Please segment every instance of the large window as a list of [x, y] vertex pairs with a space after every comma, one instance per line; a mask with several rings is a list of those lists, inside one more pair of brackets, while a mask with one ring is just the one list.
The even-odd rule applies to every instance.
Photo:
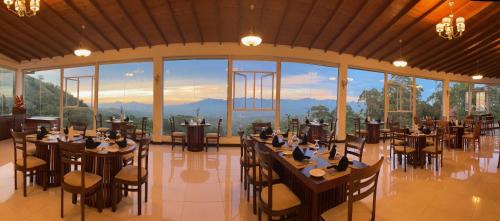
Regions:
[[[234, 77], [233, 82], [233, 97], [234, 101], [233, 122], [232, 129], [234, 135], [240, 129], [250, 133], [251, 131], [251, 124], [254, 122], [270, 122], [273, 126], [275, 114], [274, 110], [275, 106], [275, 102], [276, 78], [272, 76], [276, 74], [276, 62], [272, 61], [238, 60], [234, 60], [232, 66], [233, 70], [232, 71]], [[245, 77], [236, 75], [239, 73], [249, 73]]]
[[0, 116], [3, 115], [7, 115], [11, 114], [12, 110], [14, 93], [15, 77], [15, 72], [7, 69], [1, 68], [0, 69]]
[[153, 62], [135, 62], [133, 63], [107, 64], [99, 66], [98, 111], [103, 115], [103, 120], [107, 120], [113, 116], [117, 117], [121, 115], [128, 116], [139, 129], [143, 117], [148, 117], [148, 131], [152, 132], [153, 88]]
[[442, 109], [442, 81], [431, 80], [427, 79], [423, 79], [417, 78], [416, 83], [417, 96], [416, 105], [417, 117], [420, 118], [429, 117], [433, 119], [441, 119], [442, 113], [441, 115]]
[[411, 77], [389, 74], [387, 83], [388, 87], [388, 96], [389, 102], [388, 113], [388, 117], [391, 122], [397, 122], [402, 127], [406, 127], [411, 128], [413, 120], [412, 121], [413, 111], [413, 78]]
[[488, 96], [489, 112], [490, 112], [494, 115], [495, 119], [500, 120], [500, 85], [488, 85]]
[[467, 83], [455, 82], [450, 82], [449, 87], [449, 116], [451, 117], [455, 117], [459, 119], [463, 119], [467, 114], [468, 110], [468, 96], [467, 96], [469, 88], [469, 84]]
[[54, 70], [49, 70], [29, 72], [24, 75], [24, 96], [26, 109], [29, 116], [46, 116], [59, 117], [60, 89], [60, 83], [61, 69], [52, 69]]
[[63, 99], [64, 115], [64, 126], [71, 122], [87, 123], [87, 128], [93, 128], [93, 112], [94, 100], [95, 74], [95, 66], [84, 66], [86, 67], [65, 68], [63, 71], [64, 75], [63, 80], [63, 89], [64, 95]]
[[321, 66], [317, 65], [291, 62], [281, 62], [281, 69], [280, 120], [281, 127], [286, 126], [288, 117], [303, 119], [307, 117], [311, 119], [323, 120], [329, 123], [332, 118], [336, 116], [337, 92], [337, 87], [338, 67]]
[[185, 121], [195, 120], [197, 112], [200, 118], [205, 118], [206, 122], [211, 123], [213, 126], [206, 129], [207, 132], [216, 132], [218, 119], [223, 118], [221, 126], [222, 134], [225, 135], [227, 119], [227, 75], [228, 61], [225, 59], [194, 59], [190, 60], [168, 60], [164, 61], [164, 110], [163, 133], [166, 134], [171, 132], [170, 124], [168, 120], [173, 115], [177, 124], [176, 131], [182, 129], [177, 125]]
[[348, 69], [347, 98], [346, 112], [347, 118], [346, 126], [347, 125], [346, 131], [350, 133], [354, 131], [354, 118], [360, 117], [363, 120], [369, 117], [374, 120], [386, 121], [384, 119], [384, 75], [383, 73], [364, 70], [356, 69]]

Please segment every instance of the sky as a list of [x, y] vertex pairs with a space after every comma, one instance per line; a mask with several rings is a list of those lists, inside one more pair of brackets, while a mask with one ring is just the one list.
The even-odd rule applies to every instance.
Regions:
[[[164, 65], [164, 105], [172, 105], [196, 102], [207, 98], [218, 99], [227, 99], [227, 74], [228, 64], [226, 59], [199, 59], [195, 60], [165, 60]], [[136, 102], [148, 104], [153, 104], [153, 62], [136, 62], [132, 63], [104, 64], [99, 66], [99, 103]], [[309, 64], [289, 62], [282, 62], [281, 99], [302, 99], [306, 98], [325, 99], [337, 99], [337, 86], [338, 68]], [[363, 90], [370, 88], [383, 89], [384, 74], [376, 72], [356, 69], [348, 69], [348, 101], [356, 101]], [[276, 63], [271, 61], [234, 60], [233, 65], [233, 71], [257, 71], [276, 72]], [[93, 76], [95, 71], [94, 66], [72, 68], [64, 68], [64, 77], [87, 76]], [[92, 84], [90, 78], [81, 78], [80, 85], [80, 96], [86, 103], [90, 103], [91, 99]], [[437, 89], [438, 81], [423, 79], [417, 79], [417, 85], [424, 87], [422, 95], [424, 100]], [[59, 85], [59, 69], [34, 72], [33, 77], [38, 77], [43, 75], [44, 81]], [[273, 81], [271, 77], [263, 78], [263, 98], [271, 98]], [[235, 76], [235, 82], [236, 97], [244, 97], [244, 82], [242, 76]], [[253, 97], [253, 74], [247, 74], [247, 98]], [[76, 96], [76, 81], [68, 81], [68, 91]], [[260, 99], [260, 82], [261, 78], [258, 73], [256, 79], [256, 94]], [[276, 85], [276, 78], [273, 83]]]

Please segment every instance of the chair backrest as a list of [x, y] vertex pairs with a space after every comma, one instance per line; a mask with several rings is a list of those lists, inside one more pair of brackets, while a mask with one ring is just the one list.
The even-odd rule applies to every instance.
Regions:
[[142, 168], [146, 169], [146, 173], [148, 171], [148, 167], [149, 163], [148, 164], [149, 158], [149, 146], [151, 142], [151, 140], [149, 136], [145, 136], [139, 141], [138, 158], [138, 180], [140, 181], [143, 176], [141, 168]]
[[136, 126], [132, 124], [121, 124], [120, 127], [120, 133], [122, 137], [132, 139], [132, 140], [136, 140]]
[[171, 131], [172, 135], [175, 131], [176, 133], [175, 124], [175, 120], [174, 116], [171, 116], [169, 121], [170, 121]]
[[97, 128], [103, 127], [102, 113], [101, 115], [101, 113], [97, 113], [99, 114], [95, 115], [96, 125]]
[[[268, 209], [272, 211], [273, 199], [273, 190], [272, 192], [273, 178], [272, 170], [273, 168], [273, 160], [270, 152], [257, 145], [255, 148], [256, 155], [258, 156], [259, 168], [259, 180], [263, 181], [264, 180], [268, 182], [259, 182], [259, 185], [261, 190], [266, 186], [268, 187], [267, 206], [269, 207]], [[261, 194], [259, 197], [262, 197]], [[262, 198], [260, 199], [262, 202]]]
[[337, 122], [337, 118], [332, 116], [330, 123], [330, 131], [336, 131], [337, 127], [336, 129]]
[[[85, 142], [65, 142], [58, 139], [58, 144], [60, 151], [61, 164], [61, 168], [60, 168], [62, 176], [64, 176], [65, 172], [72, 170], [70, 169], [76, 170], [80, 165], [80, 171], [86, 171], [86, 163]], [[85, 186], [84, 172], [81, 172], [80, 187], [84, 188]]]
[[477, 122], [474, 127], [473, 130], [473, 135], [475, 139], [478, 139], [480, 137], [481, 133], [481, 122]]
[[264, 128], [272, 127], [271, 126], [271, 122], [253, 122], [252, 125], [252, 132], [255, 134], [260, 133], [263, 129]]
[[328, 149], [330, 150], [335, 142], [336, 140], [336, 130], [334, 129], [335, 130], [331, 130], [329, 136], [328, 145]]
[[[343, 155], [347, 156], [349, 154], [353, 155], [359, 158], [359, 161], [362, 162], [362, 159], [365, 142], [366, 141], [365, 138], [353, 136], [348, 134], [347, 136], [346, 134], [345, 149], [345, 154]], [[357, 151], [353, 151], [353, 149], [355, 150]]]
[[294, 132], [298, 134], [299, 133], [299, 129], [300, 123], [298, 118], [292, 118], [288, 120], [288, 129], [292, 132]]
[[221, 118], [219, 118], [217, 126], [217, 134], [219, 138], [220, 136], [221, 124], [223, 119]]
[[[253, 162], [258, 162], [256, 161], [255, 144], [256, 144], [251, 138], [247, 137], [245, 137], [244, 140], [244, 147], [243, 145], [244, 153], [244, 161], [248, 168], [252, 167], [253, 169], [255, 166], [255, 164], [250, 163]], [[254, 176], [255, 174], [256, 170], [253, 170]]]
[[18, 150], [20, 150], [22, 155], [23, 163], [23, 168], [26, 168], [27, 160], [26, 162], [27, 150], [26, 152], [27, 146], [26, 137], [27, 135], [33, 133], [29, 131], [25, 132], [15, 132], [15, 131], [11, 129], [11, 134], [13, 142], [14, 148], [14, 162], [18, 161], [17, 160], [17, 154]]
[[141, 126], [141, 130], [142, 130], [145, 135], [147, 131], [147, 129], [148, 117], [142, 117]]
[[[382, 156], [379, 161], [374, 165], [358, 169], [352, 167], [349, 178], [348, 193], [348, 221], [352, 221], [353, 207], [354, 202], [359, 201], [367, 197], [371, 194], [373, 194], [372, 215], [373, 216], [375, 215], [376, 203], [376, 195], [378, 180], [380, 169], [384, 159]], [[372, 216], [372, 220], [375, 218]]]
[[361, 131], [361, 121], [359, 117], [357, 117], [353, 119], [354, 121], [354, 126], [355, 134], [358, 133], [362, 132]]

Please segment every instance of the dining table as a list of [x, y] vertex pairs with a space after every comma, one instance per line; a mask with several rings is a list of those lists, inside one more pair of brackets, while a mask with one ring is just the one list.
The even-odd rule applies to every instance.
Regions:
[[434, 132], [427, 134], [422, 133], [418, 132], [415, 132], [408, 135], [408, 146], [416, 149], [416, 161], [412, 164], [415, 164], [415, 166], [419, 166], [423, 168], [425, 164], [425, 158], [424, 154], [422, 150], [429, 145], [431, 145], [431, 143], [429, 140], [433, 139], [436, 136], [435, 132]]
[[453, 132], [455, 133], [455, 143], [454, 147], [463, 149], [464, 148], [463, 141], [463, 136], [465, 132], [465, 128], [467, 128], [463, 125], [452, 125], [451, 127]]
[[114, 131], [120, 130], [121, 126], [121, 125], [126, 124], [133, 123], [133, 121], [129, 120], [127, 121], [118, 119], [114, 119], [112, 120], [107, 120], [104, 122], [111, 124], [111, 130]]
[[204, 147], [204, 128], [212, 125], [209, 123], [181, 123], [180, 125], [184, 127], [186, 127], [187, 133], [187, 147], [188, 151], [197, 152], [202, 151]]
[[322, 140], [325, 136], [326, 138], [325, 134], [324, 127], [330, 125], [326, 123], [316, 122], [315, 123], [314, 121], [307, 124], [305, 124], [309, 127], [308, 134], [308, 142], [315, 142], [315, 140]]
[[[86, 171], [92, 173], [102, 176], [103, 188], [103, 207], [111, 207], [111, 192], [113, 188], [111, 184], [114, 177], [122, 168], [122, 156], [134, 152], [138, 146], [132, 139], [127, 139], [127, 146], [122, 148], [118, 147], [114, 140], [96, 138], [92, 138], [98, 142], [101, 142], [99, 146], [94, 149], [85, 148], [87, 166]], [[48, 187], [55, 187], [60, 186], [62, 178], [60, 151], [57, 139], [66, 142], [69, 140], [67, 135], [61, 132], [51, 132], [38, 141], [36, 134], [31, 134], [26, 137], [27, 142], [36, 144], [36, 156], [46, 161], [49, 165], [48, 174]], [[97, 197], [94, 193], [86, 198], [86, 205], [97, 207]], [[85, 138], [77, 134], [70, 140], [73, 142], [85, 142]], [[43, 180], [36, 179], [37, 185], [43, 185]], [[117, 202], [121, 201], [121, 192], [117, 196]], [[76, 195], [73, 195], [73, 202], [76, 202]], [[69, 168], [65, 168], [65, 173], [69, 172]]]
[[[347, 197], [347, 185], [351, 168], [362, 168], [368, 165], [358, 161], [352, 161], [349, 167], [344, 171], [338, 171], [333, 168], [327, 168], [333, 165], [337, 165], [341, 157], [339, 154], [332, 160], [328, 159], [329, 153], [326, 147], [322, 147], [318, 149], [314, 149], [315, 144], [299, 145], [297, 148], [303, 149], [305, 155], [310, 157], [311, 159], [307, 161], [301, 162], [294, 160], [291, 154], [292, 150], [287, 144], [277, 148], [272, 146], [272, 139], [262, 139], [258, 136], [252, 135], [252, 139], [256, 142], [259, 147], [271, 152], [273, 160], [273, 169], [279, 174], [281, 181], [287, 185], [301, 200], [301, 207], [298, 214], [298, 220], [310, 220], [315, 221], [319, 220], [320, 214], [346, 201]], [[320, 169], [325, 171], [325, 175], [321, 177], [312, 177], [309, 172], [313, 169]]]
[[36, 116], [34, 117], [26, 118], [25, 121], [25, 127], [28, 128], [37, 128], [38, 125], [46, 125], [50, 126], [47, 128], [51, 128], [56, 127], [58, 130], [60, 127], [60, 122], [59, 117], [52, 117], [40, 116]]
[[374, 144], [379, 143], [380, 137], [380, 127], [383, 123], [384, 122], [370, 121], [368, 122], [366, 122], [367, 134], [366, 139], [366, 143]]

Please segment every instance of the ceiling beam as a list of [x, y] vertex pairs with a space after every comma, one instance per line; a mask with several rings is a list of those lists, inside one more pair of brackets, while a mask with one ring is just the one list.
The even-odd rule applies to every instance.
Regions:
[[460, 63], [452, 64], [454, 65], [446, 70], [450, 70], [448, 72], [465, 73], [471, 69], [475, 69], [476, 67], [476, 63], [478, 60], [479, 64], [484, 64], [482, 65], [493, 63], [491, 64], [496, 64], [498, 63], [493, 61], [498, 61], [498, 50], [491, 50], [489, 51], [485, 51], [485, 53], [479, 53], [467, 60], [464, 61]]
[[290, 1], [291, 0], [286, 0], [286, 4], [284, 8], [284, 11], [279, 21], [279, 24], [278, 29], [273, 39], [273, 45], [276, 46], [277, 44], [277, 40], [281, 32], [282, 27], [283, 23], [284, 20], [286, 16], [289, 9]]
[[71, 0], [65, 0], [64, 3], [65, 3], [82, 18], [85, 22], [89, 26], [93, 29], [108, 43], [113, 46], [115, 50], [119, 50], [119, 48], [115, 43], [115, 42], [108, 38], [108, 36], [104, 34], [103, 33], [84, 13], [81, 9], [76, 6]]
[[291, 46], [292, 48], [294, 47], [299, 36], [303, 31], [304, 26], [309, 19], [310, 17], [310, 15], [313, 10], [318, 2], [318, 0], [314, 0], [309, 9], [301, 24], [299, 29], [295, 35], [294, 36]]
[[134, 29], [141, 37], [146, 44], [147, 46], [151, 48], [151, 43], [150, 41], [144, 33], [138, 26], [137, 24], [125, 9], [125, 8], [123, 5], [121, 0], [116, 0], [118, 7], [127, 19], [132, 25]]
[[[371, 57], [382, 49], [387, 47], [389, 43], [394, 43], [398, 38], [402, 38], [403, 35], [411, 28], [418, 23], [419, 23], [426, 17], [431, 13], [433, 12], [439, 7], [444, 4], [447, 0], [440, 0], [439, 2], [422, 14], [415, 19], [407, 25], [399, 30], [399, 31], [383, 43], [381, 44], [377, 44], [379, 45], [377, 48], [367, 55], [367, 57]], [[380, 61], [387, 55], [383, 55], [379, 60]]]
[[334, 1], [337, 3], [334, 7], [330, 14], [329, 19], [324, 23], [323, 24], [312, 40], [309, 46], [308, 45], [309, 50], [311, 49], [313, 45], [315, 45], [319, 37], [320, 36], [321, 36], [328, 25], [333, 22], [333, 19], [336, 14], [344, 1], [345, 0], [341, 0], [337, 1]]
[[[20, 53], [21, 53], [25, 55], [29, 58], [36, 58], [41, 59], [44, 55], [42, 54], [40, 55], [39, 51], [33, 51], [33, 49], [22, 43], [17, 42], [16, 39], [10, 39], [4, 35], [0, 35], [0, 41], [11, 47], [9, 48], [13, 48]], [[3, 31], [0, 27], [0, 32], [5, 33], [6, 33], [4, 29]]]
[[20, 51], [17, 48], [17, 50], [10, 45], [3, 41], [0, 41], [0, 54], [3, 54], [8, 57], [18, 62], [22, 61], [23, 60], [30, 60], [30, 57], [25, 55], [22, 55]]
[[440, 62], [438, 64], [428, 67], [429, 69], [442, 70], [448, 70], [453, 68], [466, 62], [475, 61], [477, 55], [485, 56], [491, 52], [497, 51], [498, 50], [494, 47], [498, 45], [498, 41], [491, 40], [490, 39], [488, 44], [478, 45], [457, 55], [451, 56], [450, 59], [446, 59], [446, 61]]
[[122, 31], [109, 17], [107, 13], [103, 11], [103, 10], [96, 1], [97, 0], [89, 0], [90, 3], [98, 12], [106, 21], [107, 23], [111, 25], [114, 31], [126, 42], [127, 42], [128, 46], [134, 49], [137, 47], [132, 43], [130, 39], [128, 39], [124, 33]]
[[[493, 55], [486, 59], [480, 60], [476, 60], [467, 64], [463, 65], [465, 66], [458, 67], [452, 70], [453, 72], [451, 73], [460, 73], [470, 75], [476, 74], [476, 70], [477, 71], [481, 73], [485, 70], [489, 70], [490, 68], [498, 66], [498, 65], [499, 64], [494, 61], [498, 61], [498, 53], [493, 53]], [[478, 62], [477, 64], [475, 63]]]
[[394, 0], [386, 0], [385, 4], [378, 8], [378, 10], [375, 14], [370, 20], [367, 24], [357, 31], [353, 38], [350, 39], [347, 44], [346, 44], [340, 48], [339, 53], [340, 54], [341, 54], [346, 51], [345, 50], [351, 46], [351, 44], [357, 41], [359, 37], [364, 35], [368, 28], [372, 26], [379, 16], [381, 16], [384, 11], [389, 7]]
[[[259, 13], [259, 19], [258, 17], [259, 21], [258, 26], [262, 31], [263, 24], [262, 26], [263, 22], [262, 23], [263, 19], [263, 12], [266, 5], [267, 0], [262, 0], [261, 9]], [[261, 32], [260, 34], [262, 34]]]
[[339, 29], [340, 31], [335, 33], [330, 41], [327, 45], [327, 46], [324, 50], [325, 52], [329, 50], [333, 45], [338, 38], [345, 30], [349, 28], [349, 27], [352, 23], [359, 15], [362, 10], [365, 6], [368, 1], [369, 0], [363, 0], [363, 2], [356, 8], [354, 16], [350, 17], [349, 21], [342, 26], [343, 27]]
[[156, 20], [151, 13], [147, 4], [144, 0], [141, 0], [140, 2], [143, 8], [146, 12], [146, 14], [149, 19], [153, 24], [156, 30], [160, 36], [163, 42], [167, 47], [169, 43], [165, 35], [161, 29], [159, 25]]
[[84, 35], [81, 35], [81, 29], [76, 27], [71, 23], [60, 13], [51, 7], [49, 4], [43, 3], [43, 1], [41, 1], [41, 4], [43, 4], [43, 6], [40, 6], [45, 8], [57, 17], [57, 18], [61, 20], [75, 32], [90, 43], [91, 43], [94, 48], [96, 48], [102, 52], [104, 52], [103, 48], [92, 39]]
[[181, 30], [177, 20], [173, 12], [172, 6], [170, 0], [166, 0], [167, 6], [167, 10], [168, 12], [171, 16], [171, 18], [173, 21], [177, 32], [181, 38], [182, 41], [185, 46], [186, 42], [184, 35]]
[[194, 0], [191, 0], [190, 6], [191, 10], [192, 13], [195, 21], [195, 25], [199, 36], [200, 38], [201, 45], [205, 44], [204, 43], [204, 38], [201, 27], [199, 23], [199, 19], [198, 14], [196, 10], [196, 8], [194, 4]]
[[215, 23], [219, 45], [223, 45], [222, 44], [221, 28], [222, 22], [220, 14], [220, 7], [219, 0], [214, 0], [215, 2], [215, 13], [216, 19]]
[[[57, 55], [57, 51], [54, 55], [54, 51], [49, 51], [52, 49], [46, 50], [45, 45], [37, 39], [35, 38], [31, 35], [23, 32], [23, 29], [19, 29], [4, 21], [2, 20], [0, 27], [4, 28], [2, 32], [3, 34], [7, 34], [7, 36], [16, 36], [15, 40], [19, 40], [23, 42], [24, 43], [19, 43], [19, 45], [24, 45], [29, 46], [26, 48], [31, 48], [34, 50], [29, 50], [39, 55], [38, 58], [45, 57], [52, 57]], [[13, 30], [17, 35], [12, 33]], [[26, 37], [21, 39], [21, 35], [22, 36]], [[45, 47], [41, 47], [41, 46], [45, 46]]]
[[498, 66], [494, 66], [496, 67], [493, 67], [489, 70], [485, 70], [484, 73], [486, 73], [482, 76], [487, 77], [491, 77], [500, 78], [500, 71], [499, 73], [500, 67]]
[[420, 0], [411, 0], [409, 3], [405, 4], [405, 6], [399, 11], [397, 15], [392, 18], [385, 26], [380, 29], [374, 34], [372, 38], [371, 38], [367, 41], [359, 48], [352, 54], [356, 56], [368, 46], [369, 44], [374, 42], [392, 26], [397, 22], [413, 8], [419, 1]]
[[53, 22], [47, 21], [48, 20], [41, 15], [37, 17], [41, 22], [50, 27], [56, 32], [64, 38], [64, 41], [69, 42], [71, 45], [72, 43], [72, 50], [76, 47], [78, 46], [78, 42], [76, 41], [72, 38], [66, 33], [60, 30], [59, 29]]

